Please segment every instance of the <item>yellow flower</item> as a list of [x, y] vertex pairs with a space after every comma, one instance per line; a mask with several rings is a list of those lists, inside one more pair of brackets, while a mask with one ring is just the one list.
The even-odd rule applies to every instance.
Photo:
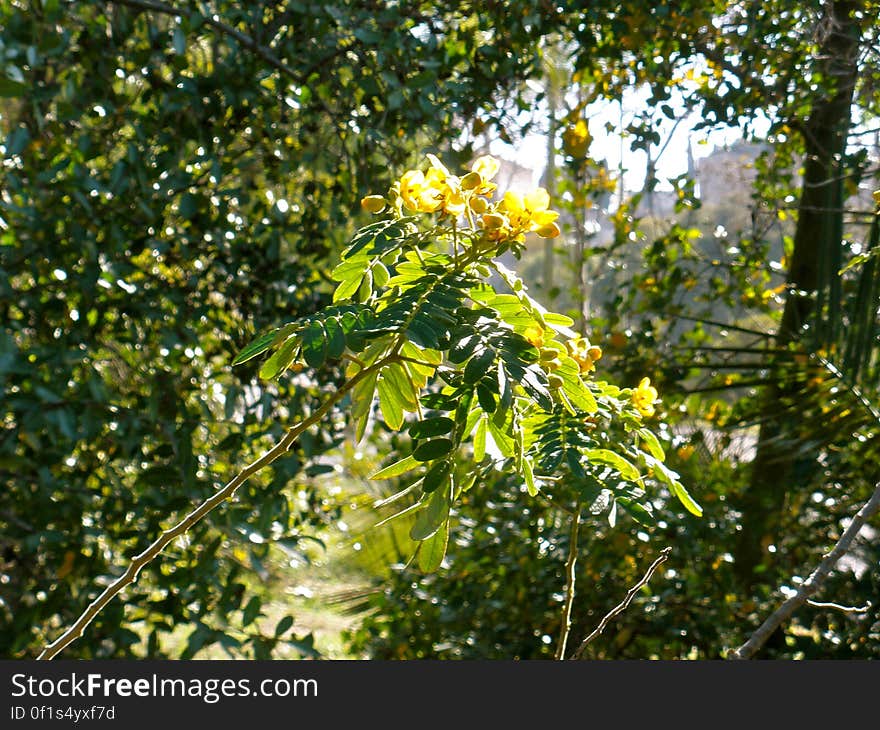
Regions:
[[427, 176], [419, 170], [409, 170], [400, 178], [400, 194], [406, 207], [415, 212], [435, 212], [442, 203], [442, 194], [438, 184], [437, 176], [430, 173], [434, 172], [432, 168]]
[[523, 334], [524, 338], [537, 348], [539, 348], [543, 345], [544, 331], [540, 326], [532, 325], [527, 327]]
[[455, 216], [463, 214], [467, 205], [467, 201], [462, 191], [459, 178], [450, 174], [449, 171], [435, 155], [429, 153], [427, 157], [431, 167], [424, 173], [416, 170], [405, 173], [400, 182], [401, 196], [407, 208], [417, 212], [435, 212], [441, 209], [445, 213]]
[[579, 119], [576, 123], [568, 128], [563, 134], [563, 148], [565, 152], [575, 158], [583, 158], [586, 154], [591, 140], [589, 130], [587, 123], [584, 119]]
[[478, 173], [485, 182], [491, 181], [500, 169], [500, 162], [495, 158], [487, 154], [476, 159], [472, 166], [472, 171]]
[[650, 385], [650, 379], [646, 377], [640, 381], [638, 386], [633, 392], [631, 397], [633, 404], [643, 417], [649, 417], [654, 415], [655, 409], [653, 403], [658, 399], [658, 392], [654, 387]]
[[548, 210], [550, 200], [547, 191], [541, 187], [525, 195], [512, 191], [506, 192], [500, 205], [499, 209], [507, 215], [511, 228], [516, 234], [533, 231], [545, 237], [551, 237], [558, 234], [558, 226], [548, 227], [559, 217], [557, 212]]
[[443, 209], [445, 213], [455, 216], [463, 214], [467, 206], [467, 202], [465, 197], [461, 190], [448, 185], [443, 198]]
[[591, 345], [588, 339], [584, 337], [580, 337], [569, 340], [567, 344], [571, 358], [577, 362], [581, 373], [587, 373], [595, 369], [595, 361], [601, 358], [602, 352], [600, 348]]

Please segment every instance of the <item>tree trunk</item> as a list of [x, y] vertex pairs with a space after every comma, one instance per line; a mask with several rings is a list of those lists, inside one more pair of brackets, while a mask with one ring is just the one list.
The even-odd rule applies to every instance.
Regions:
[[[840, 256], [843, 204], [840, 181], [848, 132], [851, 125], [851, 107], [858, 74], [857, 56], [861, 31], [853, 12], [862, 8], [863, 1], [826, 2], [820, 54], [824, 61], [824, 84], [813, 104], [808, 119], [800, 127], [805, 146], [804, 173], [794, 242], [787, 279], [789, 290], [776, 339], [777, 346], [783, 347], [796, 342], [814, 350], [827, 340], [830, 329], [823, 310], [824, 293], [837, 287], [837, 267], [831, 266]], [[803, 380], [796, 378], [776, 381], [767, 388], [763, 419], [749, 484], [738, 505], [742, 515], [735, 556], [737, 573], [744, 589], [751, 589], [757, 579], [774, 583], [770, 562], [765, 563], [767, 546], [780, 540], [779, 529], [787, 496], [796, 486], [793, 470], [795, 460], [787, 441], [797, 435], [798, 418], [790, 410], [780, 415], [780, 407], [797, 401]]]

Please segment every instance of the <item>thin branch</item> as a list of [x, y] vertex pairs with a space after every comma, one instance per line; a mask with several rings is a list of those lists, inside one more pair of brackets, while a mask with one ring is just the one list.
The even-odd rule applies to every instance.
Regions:
[[600, 622], [596, 629], [588, 636], [582, 642], [570, 659], [575, 660], [581, 659], [586, 648], [595, 638], [603, 632], [611, 620], [626, 609], [640, 589], [648, 583], [658, 567], [667, 560], [672, 551], [672, 547], [665, 547], [648, 569], [642, 579], [629, 590], [621, 603], [614, 607]]
[[864, 606], [845, 606], [832, 602], [821, 602], [808, 599], [806, 602], [807, 605], [817, 608], [826, 609], [833, 609], [844, 613], [861, 614], [867, 613], [872, 607], [871, 601], [867, 601]]
[[222, 503], [233, 496], [239, 487], [253, 475], [272, 463], [287, 452], [302, 433], [323, 419], [340, 399], [369, 374], [385, 365], [388, 361], [383, 359], [352, 377], [307, 418], [288, 430], [282, 439], [273, 447], [245, 468], [220, 490], [204, 501], [172, 527], [166, 530], [146, 549], [131, 560], [125, 572], [105, 589], [85, 610], [79, 617], [57, 640], [46, 646], [36, 659], [51, 659], [82, 635], [85, 629], [102, 609], [127, 586], [136, 580], [140, 571], [160, 554], [167, 545], [187, 531]]
[[[272, 53], [272, 51], [260, 44], [252, 37], [221, 21], [214, 15], [201, 16], [204, 24], [212, 27], [224, 34], [233, 38], [244, 47], [254, 52], [270, 65], [292, 79], [301, 82], [302, 76]], [[104, 0], [112, 4], [122, 5], [142, 10], [156, 12], [176, 17], [190, 18], [196, 13], [188, 9], [175, 7], [156, 0]]]
[[575, 573], [577, 559], [581, 503], [577, 502], [575, 509], [571, 514], [571, 521], [568, 558], [566, 565], [566, 590], [559, 637], [555, 655], [556, 660], [564, 660], [566, 648], [571, 626], [571, 616], [575, 593], [576, 571]]
[[800, 587], [796, 594], [780, 605], [778, 609], [771, 614], [742, 646], [728, 655], [729, 659], [750, 659], [758, 652], [770, 636], [781, 624], [787, 620], [820, 589], [825, 580], [840, 558], [848, 552], [854, 539], [870, 518], [880, 510], [880, 483], [878, 483], [870, 499], [864, 504], [833, 548], [825, 557], [809, 577]]

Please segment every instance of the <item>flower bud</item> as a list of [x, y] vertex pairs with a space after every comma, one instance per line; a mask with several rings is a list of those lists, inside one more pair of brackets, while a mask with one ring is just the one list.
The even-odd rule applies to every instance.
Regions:
[[474, 196], [470, 199], [469, 204], [471, 209], [477, 214], [481, 214], [485, 213], [488, 209], [488, 202], [483, 198]]
[[467, 191], [475, 189], [483, 184], [483, 178], [479, 172], [472, 171], [466, 174], [461, 178], [460, 183], [461, 189]]
[[600, 347], [596, 346], [591, 346], [587, 351], [589, 358], [594, 361], [601, 359], [603, 353]]
[[482, 226], [488, 230], [492, 230], [500, 228], [507, 224], [507, 219], [503, 215], [496, 213], [488, 213], [482, 216]]
[[361, 206], [363, 210], [375, 214], [381, 212], [386, 206], [386, 202], [383, 196], [379, 195], [368, 195], [361, 200]]

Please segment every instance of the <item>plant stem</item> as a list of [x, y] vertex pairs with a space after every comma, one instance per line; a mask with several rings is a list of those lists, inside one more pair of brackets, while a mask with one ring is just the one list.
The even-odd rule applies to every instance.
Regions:
[[569, 552], [566, 567], [566, 590], [559, 636], [555, 656], [556, 661], [565, 659], [565, 653], [571, 626], [571, 616], [575, 594], [576, 573], [575, 571], [577, 559], [581, 504], [579, 500], [571, 514], [571, 519], [569, 543]]
[[323, 419], [338, 402], [368, 374], [384, 366], [388, 360], [383, 359], [349, 379], [310, 416], [288, 430], [282, 439], [273, 447], [241, 471], [226, 485], [200, 504], [175, 525], [165, 531], [144, 551], [132, 558], [125, 572], [105, 589], [83, 612], [75, 622], [56, 640], [44, 648], [37, 660], [50, 660], [81, 636], [86, 628], [100, 611], [121, 591], [136, 580], [142, 568], [156, 558], [168, 544], [183, 534], [222, 503], [234, 495], [238, 488], [252, 476], [285, 454], [303, 432]]
[[584, 639], [579, 647], [570, 658], [574, 660], [580, 659], [589, 643], [602, 633], [612, 619], [627, 608], [639, 590], [648, 583], [656, 569], [667, 560], [671, 551], [671, 547], [665, 547], [661, 552], [657, 559], [653, 562], [639, 582], [629, 590], [621, 603], [614, 607], [600, 622], [597, 628], [589, 635]]

